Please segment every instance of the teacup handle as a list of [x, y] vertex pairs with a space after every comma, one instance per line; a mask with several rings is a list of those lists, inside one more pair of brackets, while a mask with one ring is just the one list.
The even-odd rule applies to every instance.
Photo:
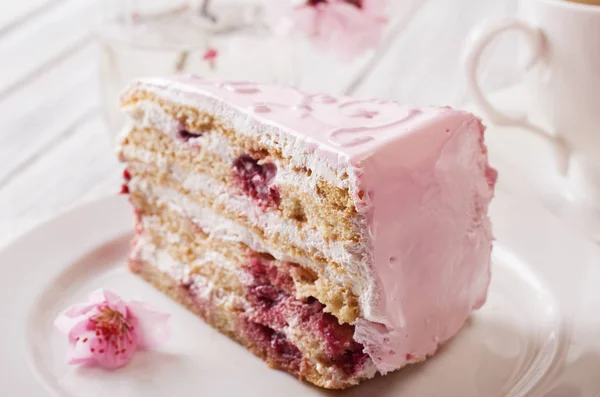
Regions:
[[530, 122], [527, 114], [517, 115], [510, 115], [494, 106], [480, 87], [478, 80], [478, 69], [483, 51], [497, 36], [508, 31], [516, 31], [522, 33], [526, 38], [528, 44], [531, 48], [531, 57], [525, 66], [527, 71], [541, 60], [544, 48], [544, 34], [540, 29], [532, 26], [518, 19], [511, 18], [500, 22], [483, 24], [476, 28], [472, 33], [465, 49], [463, 64], [467, 79], [467, 88], [475, 103], [494, 124], [504, 126], [512, 126], [521, 127], [541, 137], [550, 143], [554, 148], [559, 168], [562, 173], [566, 172], [569, 155], [569, 151], [564, 141], [559, 137], [554, 136], [544, 129]]

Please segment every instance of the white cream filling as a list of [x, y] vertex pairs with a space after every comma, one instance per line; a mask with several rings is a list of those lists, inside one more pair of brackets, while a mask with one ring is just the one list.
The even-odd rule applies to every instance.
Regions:
[[[169, 169], [171, 176], [186, 189], [193, 193], [200, 193], [212, 196], [215, 204], [224, 206], [238, 213], [247, 215], [250, 222], [264, 230], [267, 236], [281, 235], [299, 248], [313, 254], [318, 250], [327, 258], [338, 263], [347, 265], [351, 271], [355, 271], [359, 268], [362, 258], [361, 254], [366, 248], [360, 243], [350, 244], [339, 241], [325, 241], [322, 236], [307, 224], [298, 225], [295, 221], [281, 218], [279, 214], [275, 212], [264, 211], [256, 206], [252, 198], [239, 195], [231, 195], [228, 187], [206, 174], [193, 174], [183, 171], [173, 164]], [[179, 212], [193, 211], [198, 214], [195, 218], [199, 221], [202, 215], [198, 209], [192, 210], [198, 206], [186, 197], [171, 189], [153, 186], [152, 191], [166, 203], [175, 203], [180, 208]], [[292, 171], [285, 169], [280, 169], [277, 174], [280, 185], [288, 185], [297, 186], [296, 182], [300, 183], [300, 187], [316, 201], [318, 198], [311, 181], [307, 181]], [[144, 159], [144, 163], [157, 164], [162, 167], [167, 167], [166, 159], [143, 150], [127, 148], [123, 151], [129, 156]], [[145, 192], [149, 191], [149, 186], [139, 185], [135, 180], [129, 183], [131, 188], [140, 188]], [[137, 167], [144, 166], [138, 163]]]
[[[213, 281], [199, 274], [191, 274], [191, 270], [208, 262], [231, 269], [236, 267], [219, 253], [213, 251], [207, 252], [203, 258], [188, 264], [185, 264], [176, 260], [164, 249], [160, 249], [143, 238], [138, 238], [136, 248], [140, 259], [154, 266], [163, 273], [167, 274], [175, 281], [182, 284], [191, 283], [196, 287], [194, 291], [199, 297], [208, 300], [213, 290], [218, 289], [214, 284]], [[219, 298], [220, 294], [215, 294], [212, 299], [218, 299], [218, 304], [226, 307], [233, 308], [239, 306], [240, 298], [234, 295], [228, 295], [226, 294]]]
[[[227, 241], [241, 242], [258, 252], [268, 252], [279, 260], [299, 263], [316, 271], [321, 270], [313, 261], [288, 255], [271, 245], [248, 228], [214, 212], [211, 208], [204, 207], [195, 203], [187, 197], [172, 189], [151, 185], [143, 180], [134, 179], [129, 183], [130, 189], [140, 191], [152, 197], [157, 198], [158, 202], [167, 206], [181, 215], [189, 218], [205, 232], [209, 234], [209, 238], [216, 238]], [[230, 208], [250, 216], [250, 221], [262, 228], [266, 236], [274, 236], [279, 235], [290, 240], [293, 244], [308, 252], [314, 251], [316, 246], [321, 248], [324, 255], [334, 261], [355, 266], [360, 266], [356, 262], [361, 259], [339, 242], [333, 242], [325, 246], [323, 238], [313, 231], [299, 232], [295, 222], [284, 220], [274, 213], [266, 213], [259, 209], [251, 212], [247, 209], [256, 207], [250, 198], [242, 197], [232, 197], [222, 185], [206, 176], [194, 175], [193, 178], [207, 178], [204, 191], [216, 195], [215, 203], [225, 203]], [[327, 275], [328, 266], [324, 269]], [[328, 277], [335, 277], [332, 273]]]
[[[233, 272], [237, 272], [239, 271], [238, 267], [227, 258], [227, 257], [216, 251], [209, 251], [204, 254], [202, 258], [200, 258], [193, 263], [189, 265], [192, 268], [200, 267], [206, 263], [211, 263], [219, 266], [218, 267], [227, 269]], [[145, 229], [161, 230], [167, 241], [171, 244], [181, 244], [181, 238], [179, 234], [163, 230], [159, 217], [154, 217], [144, 216], [142, 219], [142, 224]], [[163, 271], [167, 270], [161, 269]]]
[[137, 256], [144, 261], [150, 263], [156, 267], [162, 272], [167, 274], [172, 278], [178, 282], [186, 282], [190, 281], [190, 267], [176, 261], [164, 250], [158, 250], [153, 244], [142, 238], [138, 238], [136, 241]]
[[[132, 106], [125, 108], [129, 115], [132, 122], [126, 126], [123, 132], [122, 139], [137, 128], [150, 128], [155, 129], [174, 137], [177, 133], [179, 129], [179, 123], [170, 116], [156, 103], [149, 101], [141, 101]], [[291, 162], [292, 166], [301, 167], [305, 167], [311, 170], [313, 174], [309, 177], [304, 174], [294, 173], [299, 176], [294, 180], [310, 181], [310, 184], [314, 186], [318, 180], [324, 180], [333, 185], [342, 188], [349, 188], [348, 179], [343, 180], [339, 178], [331, 168], [318, 161], [317, 156], [308, 157], [300, 164], [294, 156], [290, 156], [288, 160]], [[234, 149], [226, 138], [220, 134], [212, 133], [207, 133], [200, 137], [190, 139], [187, 143], [192, 145], [197, 143], [207, 150], [219, 155], [224, 161], [231, 162], [237, 157], [234, 152]], [[285, 168], [276, 159], [272, 159], [279, 171]], [[277, 147], [281, 147], [273, 142], [268, 146]]]

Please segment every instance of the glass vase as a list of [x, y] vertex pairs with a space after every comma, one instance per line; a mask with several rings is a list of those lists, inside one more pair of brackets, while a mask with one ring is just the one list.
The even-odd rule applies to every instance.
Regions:
[[260, 3], [241, 0], [191, 1], [157, 0], [136, 1], [132, 0], [99, 0], [102, 18], [98, 31], [100, 50], [100, 72], [102, 96], [105, 110], [111, 131], [117, 131], [124, 121], [118, 110], [118, 95], [128, 83], [138, 78], [179, 74], [195, 74], [206, 77], [257, 81], [267, 83], [294, 83], [288, 66], [290, 57], [272, 55], [285, 53], [286, 48], [281, 39], [270, 31], [263, 17], [264, 13]]

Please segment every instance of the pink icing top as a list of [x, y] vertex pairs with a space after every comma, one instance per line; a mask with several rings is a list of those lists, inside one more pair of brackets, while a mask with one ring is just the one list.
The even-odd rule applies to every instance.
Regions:
[[412, 132], [421, 125], [450, 115], [455, 112], [448, 108], [417, 109], [400, 105], [394, 101], [375, 99], [358, 99], [347, 97], [338, 98], [323, 94], [307, 94], [293, 87], [264, 85], [251, 82], [219, 81], [204, 79], [193, 75], [175, 77], [171, 80], [161, 79], [146, 80], [160, 85], [169, 85], [169, 83], [183, 83], [199, 94], [227, 102], [258, 120], [268, 124], [273, 124], [305, 142], [308, 147], [333, 160], [337, 160], [341, 157], [355, 163], [367, 157], [381, 147], [387, 145]]
[[267, 86], [248, 82], [221, 82], [186, 76], [169, 80], [157, 79], [143, 81], [138, 84], [165, 89], [174, 95], [198, 96], [231, 106], [249, 117], [244, 122], [269, 126], [294, 136], [304, 149], [336, 165], [349, 166], [354, 170], [355, 195], [360, 190], [366, 192], [365, 207], [371, 236], [368, 269], [372, 284], [361, 298], [362, 312], [356, 323], [355, 339], [363, 344], [380, 372], [385, 373], [411, 362], [423, 360], [459, 330], [470, 313], [485, 302], [490, 275], [491, 231], [487, 208], [492, 197], [496, 174], [488, 165], [481, 122], [471, 114], [447, 108], [417, 109], [382, 100], [364, 100], [307, 94], [290, 87]]

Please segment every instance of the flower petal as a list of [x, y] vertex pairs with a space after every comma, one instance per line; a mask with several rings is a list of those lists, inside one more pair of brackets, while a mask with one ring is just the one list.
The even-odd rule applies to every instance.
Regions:
[[120, 312], [125, 317], [127, 313], [127, 306], [120, 296], [110, 291], [103, 289], [99, 289], [90, 294], [89, 298], [90, 302], [97, 304], [106, 304], [112, 309]]
[[165, 343], [170, 336], [170, 327], [168, 321], [171, 315], [159, 311], [152, 306], [146, 303], [137, 301], [131, 301], [128, 305], [130, 316], [134, 325], [138, 338], [138, 348], [142, 349], [155, 348]]
[[385, 15], [389, 5], [387, 0], [362, 0], [362, 9], [367, 13], [374, 16], [380, 17]]
[[72, 328], [76, 326], [81, 322], [90, 318], [96, 311], [95, 309], [96, 305], [90, 304], [77, 304], [72, 306], [67, 309], [62, 313], [58, 315], [54, 322], [54, 326], [62, 333], [68, 335], [71, 331]]
[[74, 344], [78, 339], [87, 337], [88, 333], [93, 331], [93, 325], [88, 317], [84, 316], [80, 316], [77, 323], [74, 323], [67, 335], [69, 339], [69, 343]]
[[385, 26], [385, 12], [386, 2], [381, 0], [364, 1], [362, 9], [343, 0], [333, 0], [326, 3], [321, 3], [311, 6], [307, 5], [295, 8], [293, 15], [293, 21], [295, 29], [302, 31], [311, 39], [314, 45], [322, 50], [332, 51], [345, 60], [349, 60], [365, 51], [376, 47], [383, 37], [383, 30]]
[[94, 352], [91, 350], [93, 343], [95, 339], [95, 333], [92, 331], [88, 331], [81, 334], [75, 339], [71, 342], [69, 348], [67, 352], [67, 360], [68, 364], [82, 364], [87, 363], [91, 364], [95, 362]]
[[77, 304], [74, 304], [68, 308], [62, 313], [67, 316], [74, 317], [86, 314], [97, 306], [95, 303], [81, 303]]

